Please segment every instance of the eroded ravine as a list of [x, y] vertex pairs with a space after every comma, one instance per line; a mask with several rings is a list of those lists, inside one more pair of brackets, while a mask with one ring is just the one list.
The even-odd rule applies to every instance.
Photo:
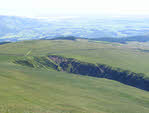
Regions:
[[48, 55], [44, 57], [29, 57], [15, 60], [15, 63], [28, 66], [30, 67], [39, 68], [46, 68], [46, 69], [50, 68], [54, 69], [58, 71], [65, 71], [65, 72], [77, 74], [82, 75], [90, 76], [94, 77], [105, 78], [118, 81], [125, 84], [139, 88], [145, 90], [149, 91], [149, 80], [144, 74], [140, 73], [136, 73], [118, 68], [113, 68], [109, 66], [102, 64], [96, 64], [84, 62], [71, 58], [61, 57], [63, 56], [52, 55]]

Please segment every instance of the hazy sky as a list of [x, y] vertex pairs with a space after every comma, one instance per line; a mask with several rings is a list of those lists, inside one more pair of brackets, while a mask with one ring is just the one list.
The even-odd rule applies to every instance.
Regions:
[[60, 15], [62, 16], [63, 14], [68, 16], [71, 15], [75, 14], [76, 15], [82, 13], [95, 13], [100, 14], [100, 13], [123, 14], [142, 14], [149, 15], [149, 0], [0, 0], [0, 15], [8, 15], [33, 16], [37, 16], [56, 15]]

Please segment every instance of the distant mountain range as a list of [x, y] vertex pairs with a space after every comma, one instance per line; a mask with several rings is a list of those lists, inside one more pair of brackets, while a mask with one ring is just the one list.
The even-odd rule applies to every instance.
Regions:
[[46, 30], [46, 26], [50, 27], [50, 24], [46, 22], [35, 19], [29, 18], [18, 17], [12, 16], [0, 16], [0, 41], [15, 41], [29, 39], [36, 39], [38, 37], [39, 39], [42, 35], [45, 28]]
[[112, 37], [106, 38], [107, 37], [103, 38], [97, 38], [91, 39], [89, 40], [102, 41], [112, 42], [123, 43], [124, 44], [128, 42], [129, 41], [133, 41], [144, 42], [148, 42], [149, 40], [149, 35], [146, 35], [142, 36], [135, 36], [123, 38], [110, 38]]
[[70, 36], [87, 38], [92, 39], [107, 41], [116, 41], [124, 43], [126, 40], [129, 41], [133, 41], [134, 39], [139, 41], [141, 40], [148, 41], [149, 28], [148, 19], [149, 18], [142, 19], [132, 18], [134, 19], [126, 18], [102, 18], [98, 17], [80, 18], [28, 18], [12, 16], [0, 16], [0, 42], [7, 41], [15, 41], [26, 40], [39, 39], [43, 39], [45, 38], [50, 39], [56, 37], [65, 37]]

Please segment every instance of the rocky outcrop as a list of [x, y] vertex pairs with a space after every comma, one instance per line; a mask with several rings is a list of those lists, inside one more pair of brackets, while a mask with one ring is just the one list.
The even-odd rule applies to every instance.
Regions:
[[102, 64], [95, 64], [84, 62], [79, 61], [75, 59], [62, 57], [60, 56], [49, 55], [48, 57], [52, 60], [58, 65], [60, 66], [62, 70], [67, 72], [77, 74], [90, 76], [94, 77], [105, 78], [118, 81], [122, 83], [136, 87], [144, 90], [148, 90], [149, 92], [149, 79], [145, 78], [145, 75], [142, 73], [135, 73], [128, 70], [123, 70], [119, 68], [113, 68], [109, 66]]

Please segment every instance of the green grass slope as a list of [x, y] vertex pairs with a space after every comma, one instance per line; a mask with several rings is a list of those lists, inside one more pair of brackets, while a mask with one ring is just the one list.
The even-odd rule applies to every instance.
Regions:
[[149, 44], [140, 44], [142, 45], [136, 44], [126, 44], [124, 45], [115, 43], [111, 43], [107, 44], [98, 42], [100, 43], [89, 42], [86, 40], [69, 41], [67, 40], [53, 40], [55, 41], [47, 40], [37, 40], [33, 41], [28, 41], [13, 43], [2, 45], [0, 45], [0, 54], [11, 55], [23, 56], [26, 55], [43, 56], [49, 53], [59, 55], [66, 56], [70, 58], [74, 58], [83, 61], [93, 63], [98, 63], [110, 65], [110, 66], [115, 67], [121, 68], [127, 70], [128, 70], [139, 73], [144, 73], [149, 76], [149, 63], [148, 59], [149, 55], [149, 52], [144, 52], [137, 49], [140, 48], [149, 50]]
[[[101, 78], [97, 78], [65, 73], [66, 72], [58, 72], [51, 69], [44, 69], [32, 68], [25, 66], [18, 65], [13, 63], [14, 59], [18, 59], [23, 56], [42, 56], [48, 53], [52, 53], [62, 55], [75, 57], [80, 60], [94, 63], [95, 62], [102, 62], [106, 61], [109, 57], [102, 59], [103, 54], [105, 55], [106, 51], [109, 47], [109, 52], [115, 48], [115, 51], [118, 51], [116, 47], [111, 45], [107, 45], [100, 43], [96, 44], [84, 41], [47, 41], [43, 41], [29, 41], [13, 43], [2, 45], [0, 45], [0, 109], [0, 113], [148, 113], [149, 109], [149, 92], [144, 91], [136, 88], [121, 84], [121, 83], [114, 81]], [[126, 50], [118, 52], [124, 53], [128, 53], [129, 56], [134, 55], [131, 48]], [[108, 63], [114, 66], [121, 66], [117, 63], [109, 63], [108, 61], [104, 63]], [[130, 64], [134, 65], [134, 61], [140, 57], [135, 57], [137, 58], [131, 61], [129, 58]], [[134, 70], [138, 69], [137, 65], [134, 69], [131, 65], [127, 68]], [[147, 57], [147, 53], [143, 53], [145, 54], [140, 54], [143, 58]], [[95, 51], [96, 48], [96, 54], [92, 55]], [[121, 67], [126, 68], [123, 64]], [[101, 52], [104, 48], [105, 52]], [[120, 59], [128, 58], [124, 57]], [[141, 69], [137, 71], [141, 72]], [[110, 58], [114, 58], [114, 56]]]
[[149, 93], [117, 82], [110, 80], [95, 78], [85, 76], [81, 76], [72, 74], [68, 74], [64, 72], [57, 72], [53, 70], [39, 69], [30, 68], [23, 66], [18, 65], [8, 62], [15, 57], [10, 57], [1, 55], [0, 57], [1, 61], [0, 66], [0, 100], [1, 98], [0, 105], [0, 112], [5, 113], [148, 113], [149, 109]]

